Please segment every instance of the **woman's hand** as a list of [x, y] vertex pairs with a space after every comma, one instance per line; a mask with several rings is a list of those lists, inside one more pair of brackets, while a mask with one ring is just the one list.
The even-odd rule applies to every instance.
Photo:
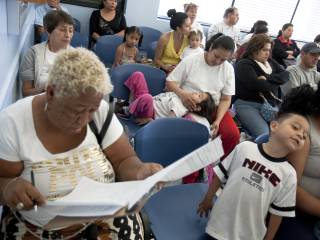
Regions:
[[177, 65], [172, 65], [166, 64], [168, 65], [163, 65], [162, 68], [168, 73], [169, 73], [174, 70], [174, 69], [176, 66]]
[[142, 180], [150, 176], [159, 171], [163, 168], [160, 164], [154, 163], [143, 163], [139, 169], [138, 170], [136, 174], [136, 179], [138, 180]]
[[12, 179], [8, 181], [7, 185], [3, 188], [3, 198], [7, 206], [11, 207], [12, 208], [17, 208], [18, 204], [23, 208], [18, 210], [29, 210], [33, 208], [34, 204], [41, 205], [45, 204], [45, 199], [41, 194], [30, 182], [25, 180], [21, 178], [17, 178], [16, 180]]
[[207, 217], [209, 216], [209, 212], [210, 213], [213, 206], [212, 199], [210, 199], [207, 195], [200, 203], [198, 206], [197, 213], [198, 215], [199, 213], [200, 217], [204, 216]]
[[192, 111], [197, 111], [197, 104], [193, 94], [191, 93], [182, 93], [184, 94], [180, 94], [180, 96], [179, 96], [183, 104], [189, 111], [194, 112]]
[[213, 122], [211, 126], [211, 134], [212, 138], [216, 137], [218, 133], [219, 129], [220, 121], [217, 121], [217, 120]]

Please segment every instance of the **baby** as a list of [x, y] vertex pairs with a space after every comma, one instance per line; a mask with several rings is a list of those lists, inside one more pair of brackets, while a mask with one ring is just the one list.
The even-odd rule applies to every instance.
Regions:
[[202, 53], [203, 52], [203, 48], [199, 45], [201, 45], [202, 37], [203, 39], [202, 32], [199, 30], [192, 30], [189, 34], [188, 38], [189, 40], [189, 46], [184, 49], [183, 53], [182, 53], [180, 58], [182, 59], [190, 55], [198, 53]]

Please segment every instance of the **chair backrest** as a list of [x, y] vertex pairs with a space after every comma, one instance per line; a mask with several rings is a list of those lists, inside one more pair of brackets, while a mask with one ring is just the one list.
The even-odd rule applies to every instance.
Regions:
[[155, 41], [158, 41], [162, 33], [158, 30], [153, 28], [147, 27], [139, 27], [143, 34], [143, 38], [142, 43], [140, 47], [140, 51], [141, 50], [147, 51], [150, 46], [151, 46], [150, 44]]
[[88, 36], [81, 34], [78, 32], [74, 32], [73, 37], [70, 43], [71, 46], [76, 47], [81, 47], [88, 48], [89, 40]]
[[81, 24], [79, 20], [75, 18], [73, 18], [74, 26], [75, 33], [76, 32], [80, 33], [81, 29]]
[[155, 120], [138, 130], [134, 138], [135, 146], [135, 150], [140, 159], [145, 162], [154, 162], [162, 164], [163, 166], [167, 166], [177, 160], [208, 142], [209, 138], [209, 130], [203, 125], [195, 122], [180, 118], [164, 118]]
[[150, 94], [154, 96], [160, 93], [164, 90], [166, 78], [166, 74], [161, 70], [157, 68], [148, 65], [138, 64], [124, 64], [112, 69], [111, 74], [111, 78], [114, 88], [112, 94], [113, 97], [125, 100], [129, 100], [129, 95], [130, 93], [128, 88], [123, 84], [129, 77], [133, 72], [139, 71], [143, 73], [145, 77], [149, 90]]
[[[89, 41], [88, 36], [83, 35], [78, 32], [74, 32], [70, 44], [73, 47], [83, 47], [88, 48]], [[40, 40], [41, 42], [49, 40], [48, 39], [48, 34], [45, 32], [43, 32], [40, 37]]]
[[262, 134], [255, 139], [254, 142], [258, 144], [264, 143], [268, 142], [269, 138], [269, 133], [265, 133], [263, 134]]
[[155, 50], [157, 46], [158, 41], [155, 41], [151, 43], [150, 44], [147, 50], [146, 49], [148, 57], [148, 58], [153, 59], [154, 59], [155, 54]]
[[108, 67], [109, 67], [113, 64], [116, 51], [117, 47], [121, 44], [123, 39], [121, 36], [115, 35], [105, 35], [100, 37], [99, 37], [96, 43], [95, 48], [95, 52], [102, 62]]

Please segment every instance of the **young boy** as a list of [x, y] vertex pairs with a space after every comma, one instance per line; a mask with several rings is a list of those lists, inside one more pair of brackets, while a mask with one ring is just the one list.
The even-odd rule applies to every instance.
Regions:
[[[248, 141], [240, 143], [226, 159], [214, 168], [216, 175], [213, 180], [206, 195], [199, 205], [198, 210], [200, 216], [204, 215], [208, 216], [209, 211], [212, 210], [206, 230], [209, 239], [244, 240], [257, 240], [261, 239], [268, 240], [273, 239], [283, 217], [295, 217], [295, 211], [296, 190], [297, 182], [295, 169], [287, 162], [286, 155], [303, 147], [309, 133], [309, 124], [306, 118], [296, 113], [279, 113], [277, 120], [270, 122], [270, 133], [269, 142], [262, 144], [256, 144]], [[219, 197], [213, 206], [212, 201], [215, 194], [221, 184], [225, 185]], [[268, 212], [271, 214], [267, 228], [265, 224]]]
[[182, 59], [186, 57], [194, 54], [201, 53], [204, 51], [201, 45], [202, 37], [203, 39], [202, 32], [199, 30], [192, 30], [189, 34], [188, 38], [189, 42], [189, 46], [185, 48], [183, 52], [180, 57], [180, 59]]

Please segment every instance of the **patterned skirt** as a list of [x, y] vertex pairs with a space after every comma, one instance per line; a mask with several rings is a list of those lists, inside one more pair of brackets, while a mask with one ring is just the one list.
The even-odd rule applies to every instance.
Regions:
[[13, 214], [7, 207], [1, 219], [1, 228], [0, 239], [7, 240], [39, 240], [37, 239], [50, 240], [66, 239], [75, 240], [89, 239], [110, 240], [144, 240], [144, 230], [142, 221], [139, 214], [133, 214], [123, 217], [105, 220], [97, 220], [94, 225], [78, 224], [63, 229], [51, 231], [47, 231], [24, 220], [19, 213]]

